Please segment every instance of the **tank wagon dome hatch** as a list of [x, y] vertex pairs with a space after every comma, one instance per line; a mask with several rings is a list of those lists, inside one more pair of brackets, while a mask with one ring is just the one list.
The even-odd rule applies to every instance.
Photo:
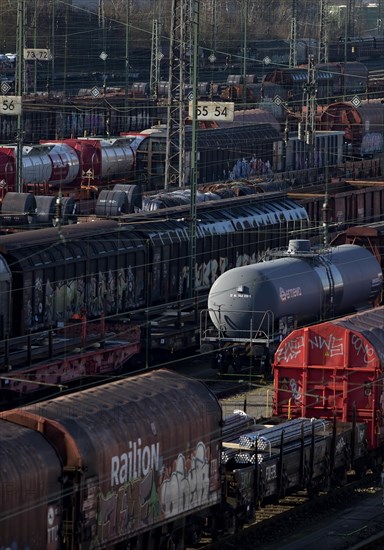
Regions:
[[382, 381], [384, 365], [384, 306], [329, 321], [298, 329], [289, 334], [280, 344], [275, 353], [273, 366], [274, 374], [275, 414], [289, 414], [294, 417], [299, 416], [319, 417], [332, 419], [335, 415], [344, 422], [350, 421], [368, 423], [368, 444], [372, 449], [384, 444], [384, 423], [382, 407]]
[[303, 239], [296, 239], [294, 240], [290, 240], [288, 246], [287, 253], [290, 254], [295, 254], [300, 253], [311, 252], [311, 244], [309, 240]]
[[[163, 369], [116, 381], [106, 385], [0, 414], [4, 418], [19, 425], [14, 430], [30, 429], [31, 437], [41, 441], [41, 455], [46, 441], [60, 455], [50, 462], [58, 465], [62, 462], [64, 475], [54, 472], [52, 479], [61, 480], [63, 487], [53, 487], [49, 494], [59, 495], [74, 476], [82, 490], [78, 490], [79, 510], [86, 510], [85, 520], [76, 524], [76, 535], [83, 543], [97, 540], [101, 547], [109, 548], [124, 535], [129, 538], [180, 516], [219, 503], [221, 496], [219, 464], [222, 412], [218, 400], [204, 383]], [[34, 506], [27, 506], [24, 495], [18, 494], [18, 502], [24, 502], [26, 513], [33, 520]], [[127, 498], [132, 513], [126, 521], [109, 522], [109, 518], [127, 517]], [[183, 492], [175, 499], [176, 487]], [[63, 515], [72, 513], [69, 504]], [[110, 527], [104, 530], [103, 517]], [[45, 471], [39, 474], [48, 477]]]
[[288, 249], [272, 260], [234, 268], [224, 273], [213, 283], [208, 296], [208, 311], [212, 322], [223, 338], [234, 339], [257, 339], [257, 334], [264, 339], [280, 339], [285, 336], [288, 325], [294, 327], [309, 322], [316, 322], [353, 312], [373, 305], [382, 288], [382, 271], [379, 263], [369, 250], [355, 245], [342, 245], [328, 249], [320, 253], [309, 249], [308, 241], [302, 240], [291, 241]]

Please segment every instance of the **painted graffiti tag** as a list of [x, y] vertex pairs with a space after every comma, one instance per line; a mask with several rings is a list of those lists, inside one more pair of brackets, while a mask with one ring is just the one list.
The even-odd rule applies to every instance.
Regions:
[[291, 379], [289, 382], [291, 388], [292, 396], [296, 405], [297, 405], [301, 404], [302, 400], [302, 396], [299, 385], [298, 384], [295, 379]]
[[337, 443], [336, 448], [336, 454], [341, 454], [344, 450], [346, 447], [346, 442], [344, 438], [342, 436]]
[[343, 355], [344, 353], [344, 347], [342, 338], [337, 338], [332, 334], [326, 339], [319, 335], [314, 335], [309, 339], [309, 343], [312, 349], [317, 349], [321, 350], [324, 349], [327, 354], [331, 357]]
[[367, 364], [374, 360], [374, 349], [367, 343], [365, 343], [363, 339], [355, 334], [352, 334], [351, 340], [351, 344], [355, 350], [357, 355], [362, 354], [364, 363]]
[[282, 343], [279, 347], [276, 353], [276, 361], [284, 361], [286, 362], [299, 356], [301, 352], [304, 347], [304, 339], [301, 335], [300, 337], [289, 339], [287, 341]]
[[[145, 445], [141, 438], [127, 442], [125, 452], [112, 456], [111, 463], [110, 489], [105, 492], [97, 488], [97, 480], [93, 480], [87, 488], [87, 500], [84, 505], [84, 516], [89, 528], [94, 532], [94, 539], [105, 542], [114, 537], [153, 525], [165, 518], [171, 518], [192, 509], [216, 502], [220, 495], [219, 471], [216, 457], [212, 457], [210, 448], [200, 441], [187, 452], [179, 454], [169, 461], [162, 455], [159, 442]], [[97, 515], [93, 514], [96, 506], [98, 510]]]

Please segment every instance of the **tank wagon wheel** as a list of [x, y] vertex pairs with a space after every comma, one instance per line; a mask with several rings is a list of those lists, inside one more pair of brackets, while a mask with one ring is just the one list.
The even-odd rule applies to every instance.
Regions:
[[232, 369], [234, 373], [239, 374], [241, 371], [241, 367], [240, 360], [236, 357], [232, 357], [234, 358], [229, 358], [228, 363], [227, 371], [230, 369]]

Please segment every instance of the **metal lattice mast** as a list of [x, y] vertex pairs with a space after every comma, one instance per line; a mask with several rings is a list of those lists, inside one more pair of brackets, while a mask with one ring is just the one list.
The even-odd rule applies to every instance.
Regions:
[[315, 141], [315, 122], [316, 108], [317, 86], [315, 71], [314, 59], [313, 55], [310, 55], [308, 61], [308, 73], [307, 82], [304, 88], [306, 103], [305, 128], [305, 139], [306, 143], [309, 147], [308, 164], [309, 167], [314, 167], [316, 162]]
[[243, 88], [242, 96], [243, 104], [243, 109], [247, 108], [246, 107], [246, 86], [247, 64], [247, 46], [248, 40], [247, 36], [248, 22], [248, 0], [243, 0], [243, 4], [242, 8], [243, 14], [242, 21], [243, 19], [243, 68], [242, 66]]
[[383, 26], [384, 8], [384, 0], [378, 0], [378, 13], [377, 28], [378, 32], [381, 32], [381, 34], [383, 30]]
[[290, 40], [290, 48], [289, 63], [289, 67], [295, 67], [297, 64], [297, 0], [292, 0], [292, 17], [291, 21]]
[[217, 7], [216, 0], [211, 0], [211, 5], [210, 9], [211, 13], [211, 50], [214, 55], [216, 53], [217, 35]]
[[355, 8], [356, 4], [355, 0], [347, 0], [347, 4], [349, 8], [348, 11], [348, 37], [354, 37], [355, 33]]
[[164, 188], [166, 189], [172, 185], [177, 185], [182, 188], [185, 183], [184, 164], [185, 146], [185, 127], [184, 114], [187, 37], [189, 37], [189, 27], [190, 21], [188, 20], [190, 0], [172, 0], [172, 11], [170, 41], [169, 64], [168, 97], [167, 124], [166, 159], [165, 168], [165, 177]]
[[160, 47], [160, 24], [158, 20], [154, 18], [152, 26], [152, 36], [151, 59], [150, 89], [151, 96], [154, 98], [157, 98], [158, 90], [158, 85], [160, 78], [160, 62], [162, 57], [162, 53]]
[[125, 113], [127, 128], [129, 127], [129, 106], [128, 108], [129, 102], [129, 72], [130, 68], [129, 59], [129, 30], [130, 10], [129, 1], [126, 2], [125, 21], [125, 94], [124, 105]]
[[319, 44], [318, 59], [318, 63], [328, 63], [328, 0], [321, 0], [320, 9], [320, 31]]
[[[18, 0], [17, 9], [17, 45], [16, 68], [15, 95], [22, 99], [24, 88], [24, 36], [25, 14], [25, 5], [24, 0]], [[16, 192], [22, 192], [22, 182], [23, 178], [22, 174], [23, 166], [23, 144], [24, 130], [22, 109], [21, 112], [17, 117], [17, 147], [16, 170]]]
[[191, 162], [191, 190], [190, 211], [189, 234], [190, 238], [189, 259], [189, 296], [193, 298], [195, 290], [195, 274], [196, 252], [196, 220], [197, 211], [196, 207], [197, 181], [197, 94], [198, 73], [199, 63], [199, 38], [200, 16], [200, 0], [191, 0], [191, 26], [192, 52], [192, 110], [193, 114], [192, 119], [192, 139]]

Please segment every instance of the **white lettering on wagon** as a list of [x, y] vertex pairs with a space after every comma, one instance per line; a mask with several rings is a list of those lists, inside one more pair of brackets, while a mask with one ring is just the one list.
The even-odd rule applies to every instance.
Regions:
[[375, 355], [373, 347], [367, 343], [359, 336], [355, 334], [352, 334], [351, 339], [351, 345], [355, 350], [357, 356], [362, 355], [363, 363], [368, 364], [375, 359]]
[[119, 456], [113, 456], [111, 460], [111, 487], [123, 484], [131, 480], [137, 479], [147, 475], [150, 470], [158, 470], [160, 463], [160, 451], [158, 442], [153, 444], [142, 447], [141, 438], [136, 441], [129, 441], [127, 451]]
[[295, 359], [299, 356], [302, 351], [304, 347], [304, 340], [303, 336], [298, 336], [300, 337], [287, 339], [283, 341], [276, 352], [276, 361], [278, 362], [283, 361], [287, 362]]
[[286, 301], [290, 299], [296, 298], [300, 296], [302, 296], [302, 291], [300, 286], [297, 287], [288, 289], [285, 289], [281, 287], [279, 289], [279, 293], [281, 301]]
[[319, 335], [314, 335], [308, 339], [312, 350], [314, 349], [323, 350], [325, 354], [331, 357], [339, 356], [344, 354], [344, 348], [343, 339], [335, 337], [332, 333], [326, 339]]

